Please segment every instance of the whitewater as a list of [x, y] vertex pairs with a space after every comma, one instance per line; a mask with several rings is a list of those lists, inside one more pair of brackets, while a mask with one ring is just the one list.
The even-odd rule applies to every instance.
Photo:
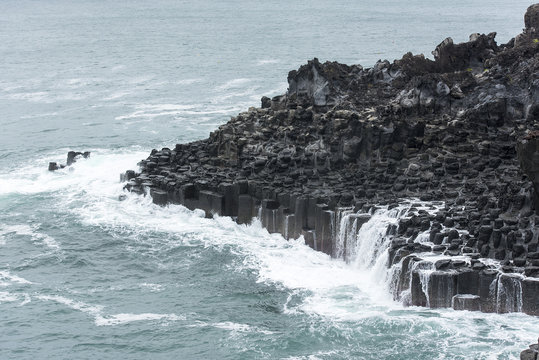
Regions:
[[[351, 243], [349, 234], [357, 232], [341, 222], [342, 254], [346, 261], [312, 250], [299, 239], [285, 240], [281, 235], [268, 233], [256, 220], [251, 226], [239, 225], [224, 216], [206, 220], [202, 211], [190, 211], [180, 205], [155, 206], [150, 198], [123, 192], [119, 173], [132, 168], [154, 148], [200, 139], [238, 112], [259, 104], [260, 98], [286, 92], [286, 73], [313, 57], [369, 66], [380, 58], [394, 59], [409, 51], [427, 53], [447, 36], [463, 41], [472, 32], [499, 31], [498, 41], [506, 41], [519, 32], [527, 2], [495, 2], [486, 7], [481, 2], [434, 3], [388, 1], [383, 3], [267, 2], [256, 4], [237, 0], [225, 3], [156, 1], [150, 4], [133, 0], [118, 5], [97, 1], [74, 3], [59, 0], [46, 3], [5, 1], [0, 4], [1, 39], [0, 111], [0, 359], [52, 358], [253, 359], [512, 359], [537, 338], [538, 318], [518, 313], [499, 314], [407, 307], [394, 299], [388, 288], [392, 275], [386, 270], [387, 253], [382, 245], [388, 226], [396, 224], [400, 209], [375, 212]], [[91, 151], [91, 156], [57, 172], [47, 172], [48, 161], [64, 161], [68, 150]]]

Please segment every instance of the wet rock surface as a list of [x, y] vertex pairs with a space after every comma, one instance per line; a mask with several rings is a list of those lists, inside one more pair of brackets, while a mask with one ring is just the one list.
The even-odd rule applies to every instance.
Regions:
[[535, 360], [539, 359], [539, 340], [538, 338], [538, 343], [530, 345], [529, 348], [521, 352], [520, 357], [521, 360]]
[[56, 162], [50, 162], [48, 168], [49, 171], [55, 171], [67, 167], [65, 166], [70, 166], [77, 161], [77, 159], [83, 158], [85, 159], [89, 157], [91, 153], [88, 151], [83, 152], [69, 151], [67, 155], [67, 159], [66, 164], [59, 164]]
[[535, 208], [539, 210], [539, 132], [531, 132], [517, 143], [517, 148], [518, 156], [522, 170], [532, 182], [533, 186], [533, 196]]
[[[434, 60], [409, 53], [394, 62], [380, 61], [371, 68], [314, 60], [288, 74], [289, 89], [286, 94], [271, 98], [263, 97], [261, 106], [239, 114], [210, 134], [208, 139], [152, 151], [148, 158], [140, 162], [138, 171], [129, 170], [122, 176], [127, 190], [140, 194], [150, 194], [157, 205], [173, 203], [204, 210], [207, 216], [214, 214], [234, 217], [240, 223], [248, 223], [256, 216], [270, 232], [280, 233], [287, 239], [303, 236], [308, 246], [333, 256], [346, 258], [349, 251], [343, 241], [344, 231], [355, 235], [379, 208], [389, 210], [413, 198], [395, 226], [388, 227], [386, 237], [390, 238], [388, 267], [399, 267], [393, 286], [394, 297], [411, 305], [500, 312], [520, 311], [539, 316], [539, 167], [539, 43], [536, 39], [539, 7], [533, 4], [525, 15], [525, 31], [507, 44], [497, 45], [494, 34], [471, 34], [469, 42], [456, 44], [448, 37], [433, 52]], [[439, 260], [431, 261], [421, 254], [440, 255]], [[420, 209], [434, 201], [443, 204]]]

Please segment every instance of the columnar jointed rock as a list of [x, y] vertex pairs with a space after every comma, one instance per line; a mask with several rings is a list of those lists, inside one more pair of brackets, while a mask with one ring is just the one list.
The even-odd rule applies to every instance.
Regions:
[[[537, 6], [531, 6], [526, 15], [526, 29], [518, 39], [503, 45], [495, 44], [495, 33], [487, 35], [471, 34], [469, 43], [455, 44], [449, 37], [434, 50], [434, 61], [410, 53], [392, 63], [380, 60], [373, 68], [313, 60], [288, 75], [289, 89], [285, 95], [262, 99], [262, 106], [240, 114], [210, 134], [208, 139], [153, 151], [147, 159], [140, 162], [140, 173], [126, 172], [126, 189], [142, 194], [149, 189], [156, 203], [180, 203], [191, 209], [202, 208], [208, 217], [215, 213], [235, 217], [239, 223], [247, 223], [256, 215], [270, 232], [277, 232], [288, 238], [303, 237], [312, 248], [345, 258], [350, 253], [342, 241], [342, 231], [357, 231], [369, 215], [353, 218], [345, 214], [364, 214], [380, 205], [395, 207], [404, 199], [416, 198], [422, 201], [443, 201], [444, 205], [435, 213], [410, 208], [396, 229], [388, 229], [390, 266], [397, 264], [402, 267], [395, 296], [410, 304], [475, 309], [483, 311], [522, 311], [539, 316], [539, 268], [537, 203], [532, 202], [535, 161], [531, 150], [533, 134], [539, 130], [539, 42], [534, 38]], [[448, 257], [457, 256], [469, 259], [429, 263], [416, 254], [429, 251]], [[516, 148], [518, 139], [525, 139], [527, 145], [519, 147], [524, 171], [520, 168]], [[485, 258], [497, 260], [498, 267], [486, 262]]]
[[534, 132], [529, 134], [520, 141], [518, 142], [517, 147], [518, 156], [522, 170], [529, 178], [532, 182], [534, 189], [534, 202], [536, 211], [539, 211], [539, 132]]

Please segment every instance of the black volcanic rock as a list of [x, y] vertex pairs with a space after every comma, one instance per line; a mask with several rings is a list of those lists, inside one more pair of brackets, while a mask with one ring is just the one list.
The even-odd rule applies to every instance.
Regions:
[[81, 152], [69, 151], [67, 155], [67, 160], [66, 165], [62, 164], [59, 164], [55, 162], [50, 162], [48, 168], [49, 171], [53, 171], [64, 168], [67, 166], [70, 166], [77, 161], [77, 159], [81, 158], [81, 157], [86, 159], [86, 158], [90, 157], [90, 153], [89, 151]]
[[539, 30], [539, 4], [534, 4], [529, 7], [524, 17], [525, 29], [528, 30], [534, 29]]
[[539, 340], [538, 338], [538, 343], [530, 345], [529, 348], [521, 352], [520, 357], [521, 360], [537, 360], [539, 357]]
[[534, 189], [534, 202], [536, 210], [539, 210], [539, 132], [534, 132], [529, 134], [519, 141], [517, 145], [518, 158], [520, 162], [520, 165], [523, 171], [529, 178], [532, 181]]
[[[148, 158], [140, 162], [140, 171], [125, 173], [126, 189], [141, 194], [151, 193], [156, 204], [179, 203], [191, 209], [201, 208], [208, 217], [216, 213], [234, 217], [240, 223], [249, 223], [256, 215], [270, 232], [280, 233], [287, 239], [303, 236], [309, 246], [335, 256], [348, 257], [337, 245], [338, 220], [345, 210], [352, 214], [344, 225], [358, 229], [369, 219], [360, 217], [382, 205], [391, 208], [406, 199], [444, 202], [436, 214], [411, 208], [398, 225], [388, 229], [390, 266], [398, 262], [403, 266], [397, 292], [410, 291], [404, 302], [423, 306], [465, 308], [490, 312], [522, 311], [539, 316], [538, 260], [539, 208], [538, 195], [539, 71], [539, 42], [535, 39], [538, 5], [532, 5], [526, 14], [526, 30], [507, 44], [497, 45], [494, 34], [472, 34], [468, 42], [455, 45], [449, 37], [434, 49], [434, 60], [409, 53], [394, 62], [379, 61], [372, 68], [313, 60], [288, 74], [289, 89], [285, 94], [271, 98], [262, 97], [261, 108], [250, 108], [217, 129], [207, 139], [152, 151]], [[427, 286], [421, 282], [422, 261], [413, 254], [432, 251], [448, 257], [465, 256], [469, 261], [444, 261], [431, 265], [433, 277]], [[430, 245], [414, 241], [426, 231]], [[498, 260], [498, 269], [479, 258]], [[507, 289], [493, 295], [492, 286]], [[522, 298], [513, 298], [518, 291]]]
[[81, 152], [69, 151], [67, 155], [67, 166], [73, 165], [72, 164], [76, 161], [78, 157], [88, 158], [90, 156], [90, 152]]

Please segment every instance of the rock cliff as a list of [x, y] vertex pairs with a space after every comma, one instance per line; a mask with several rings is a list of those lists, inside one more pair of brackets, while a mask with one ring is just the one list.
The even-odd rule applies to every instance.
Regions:
[[494, 34], [472, 34], [468, 42], [456, 44], [448, 37], [433, 52], [434, 60], [409, 53], [394, 62], [379, 61], [372, 68], [313, 60], [288, 75], [289, 88], [286, 94], [271, 98], [263, 97], [261, 106], [239, 114], [210, 134], [208, 139], [153, 151], [148, 158], [140, 162], [140, 169], [127, 171], [122, 177], [128, 191], [151, 195], [156, 204], [178, 203], [191, 209], [200, 208], [209, 216], [216, 214], [233, 217], [240, 223], [248, 223], [256, 216], [269, 231], [280, 233], [287, 238], [303, 237], [308, 245], [333, 256], [347, 258], [365, 224], [381, 211], [401, 210], [393, 214], [397, 224], [387, 228], [375, 254], [387, 251], [387, 266], [392, 275], [391, 288], [394, 298], [411, 305], [499, 312], [520, 311], [539, 316], [539, 137], [539, 39], [539, 5], [533, 5], [526, 11], [524, 32], [506, 44], [497, 45]]

